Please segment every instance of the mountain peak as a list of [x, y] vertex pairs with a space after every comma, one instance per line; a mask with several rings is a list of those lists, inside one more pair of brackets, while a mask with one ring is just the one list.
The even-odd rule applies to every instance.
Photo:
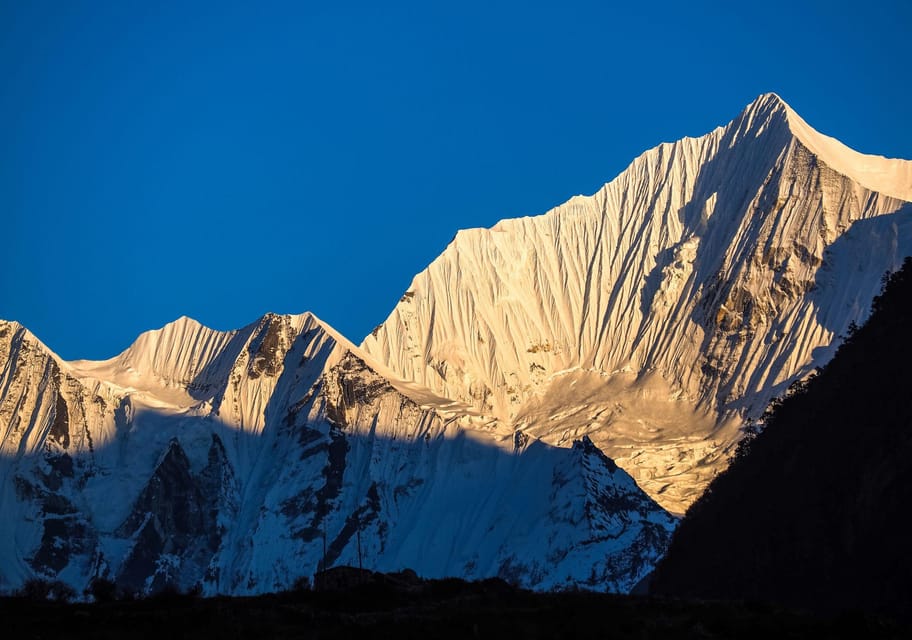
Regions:
[[186, 315], [182, 315], [176, 319], [158, 328], [145, 331], [139, 334], [132, 344], [123, 352], [115, 357], [119, 358], [130, 352], [161, 341], [171, 341], [175, 338], [186, 337], [201, 333], [234, 333], [232, 332], [220, 332], [204, 325], [198, 321]]
[[328, 336], [343, 348], [354, 351], [358, 351], [360, 356], [360, 349], [328, 323], [309, 311], [307, 311], [294, 317], [301, 323], [302, 331], [311, 329], [315, 329]]
[[62, 362], [61, 358], [55, 353], [42, 341], [32, 332], [25, 326], [17, 321], [12, 321], [0, 319], [0, 338], [4, 338], [11, 340], [20, 339], [30, 343], [46, 354], [50, 356], [59, 363]]
[[206, 327], [202, 323], [186, 315], [181, 315], [181, 316], [163, 326], [162, 329], [170, 327], [179, 328], [190, 327], [194, 328]]
[[755, 99], [746, 107], [745, 111], [756, 111], [763, 110], [775, 112], [784, 112], [793, 111], [789, 104], [777, 94], [773, 92], [767, 92], [760, 95]]
[[16, 321], [12, 321], [3, 319], [0, 319], [0, 330], [7, 329], [14, 331], [18, 330], [22, 325]]
[[775, 144], [777, 148], [786, 148], [794, 134], [790, 125], [791, 116], [794, 112], [788, 104], [775, 93], [766, 93], [759, 96], [745, 107], [737, 117], [723, 128], [731, 137], [732, 146], [739, 141], [748, 141], [763, 137], [773, 136], [776, 140]]
[[836, 139], [821, 133], [808, 124], [794, 109], [775, 93], [763, 93], [747, 106], [739, 117], [728, 126], [734, 127], [739, 137], [758, 137], [769, 127], [781, 127], [822, 162], [835, 171], [852, 179], [868, 189], [906, 201], [912, 200], [912, 161], [865, 154], [855, 151]]

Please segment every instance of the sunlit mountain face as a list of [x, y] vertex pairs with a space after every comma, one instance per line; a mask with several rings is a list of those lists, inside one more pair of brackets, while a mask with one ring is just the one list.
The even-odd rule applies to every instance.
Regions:
[[200, 588], [205, 593], [251, 594], [283, 589], [325, 567], [360, 563], [376, 571], [414, 570], [424, 577], [502, 578], [540, 591], [568, 587], [627, 592], [650, 572], [666, 549], [678, 518], [727, 464], [747, 422], [760, 416], [771, 399], [830, 360], [842, 335], [865, 319], [884, 272], [896, 268], [912, 249], [912, 162], [862, 155], [813, 130], [777, 96], [767, 93], [726, 126], [647, 151], [593, 196], [580, 196], [541, 216], [501, 221], [490, 229], [461, 230], [445, 251], [414, 279], [387, 319], [357, 347], [311, 314], [268, 315], [237, 331], [213, 331], [186, 317], [142, 335], [125, 352], [107, 361], [64, 361], [19, 323], [0, 322], [0, 588], [12, 592], [30, 578], [61, 580], [81, 592], [92, 579], [103, 576], [131, 593]]

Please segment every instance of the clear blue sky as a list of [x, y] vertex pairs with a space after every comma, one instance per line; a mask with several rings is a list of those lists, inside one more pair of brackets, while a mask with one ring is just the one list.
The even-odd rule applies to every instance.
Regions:
[[268, 311], [294, 313], [311, 310], [356, 342], [385, 318], [414, 275], [439, 254], [459, 228], [493, 225], [500, 218], [541, 213], [577, 193], [592, 193], [647, 148], [726, 123], [760, 92], [776, 91], [816, 128], [868, 153], [911, 158], [912, 2], [871, 0], [849, 6], [833, 1], [558, 3], [161, 2], [0, 0], [0, 317], [21, 321], [65, 358], [108, 358], [126, 347], [137, 334], [186, 314], [218, 329], [239, 328]]

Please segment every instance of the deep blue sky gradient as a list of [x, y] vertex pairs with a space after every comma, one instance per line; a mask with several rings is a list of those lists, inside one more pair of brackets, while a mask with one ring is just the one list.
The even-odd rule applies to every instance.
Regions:
[[459, 228], [491, 225], [501, 218], [542, 213], [577, 193], [592, 194], [641, 152], [663, 141], [704, 133], [728, 121], [761, 92], [776, 91], [813, 126], [863, 152], [912, 157], [910, 114], [912, 2], [870, 0], [847, 9], [840, 2], [635, 2], [408, 3], [0, 1], [0, 318], [19, 320], [65, 358], [105, 358], [118, 353], [140, 333], [186, 314], [219, 329], [242, 327], [267, 311], [295, 313], [310, 309], [356, 342], [387, 316], [412, 277], [440, 253]]

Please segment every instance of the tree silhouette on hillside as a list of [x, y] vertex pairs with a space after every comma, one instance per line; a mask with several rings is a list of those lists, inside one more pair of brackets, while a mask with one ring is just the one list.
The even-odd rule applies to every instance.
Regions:
[[677, 531], [666, 557], [656, 571], [652, 585], [653, 593], [705, 598], [761, 600], [820, 610], [862, 609], [905, 615], [912, 606], [912, 554], [909, 510], [912, 506], [912, 259], [907, 258], [900, 271], [885, 277], [882, 293], [873, 301], [871, 317], [862, 327], [852, 327], [831, 362], [768, 409], [763, 431], [743, 446], [727, 471], [719, 475], [689, 511]]

